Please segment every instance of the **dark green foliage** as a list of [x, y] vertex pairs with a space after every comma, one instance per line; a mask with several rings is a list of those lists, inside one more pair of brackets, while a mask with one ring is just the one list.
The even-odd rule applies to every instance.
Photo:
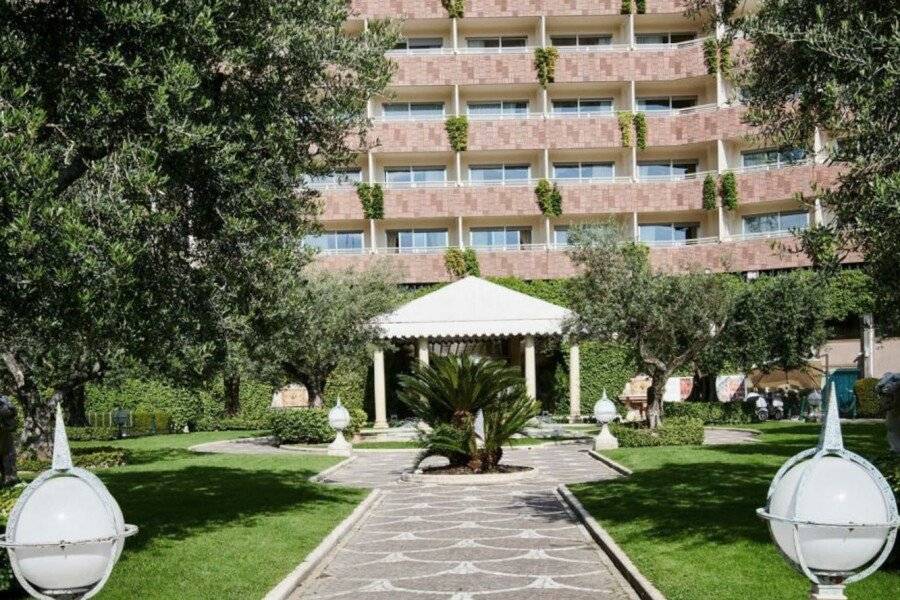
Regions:
[[90, 426], [88, 427], [76, 427], [66, 426], [68, 438], [72, 441], [109, 441], [117, 439], [119, 433], [118, 428], [105, 426], [99, 427]]
[[[76, 447], [71, 449], [72, 457], [74, 465], [80, 467], [88, 469], [94, 469], [116, 467], [128, 464], [128, 452], [122, 448], [106, 447], [88, 447], [80, 448]], [[17, 466], [20, 471], [40, 472], [50, 468], [51, 460], [41, 460], [18, 457]]]
[[497, 284], [558, 305], [566, 307], [570, 305], [570, 293], [571, 279], [537, 280], [524, 280], [517, 277], [509, 276], [505, 277], [488, 277], [490, 281]]
[[617, 117], [620, 133], [622, 147], [630, 147], [632, 143], [633, 118], [631, 113], [624, 111], [620, 111], [617, 113]]
[[726, 403], [714, 402], [689, 402], [669, 403], [665, 405], [665, 412], [668, 420], [674, 417], [688, 417], [701, 420], [705, 424], [745, 424], [753, 421], [753, 409], [752, 404], [738, 401]]
[[464, 116], [453, 116], [446, 119], [445, 128], [450, 144], [452, 150], [456, 152], [461, 152], [467, 150], [468, 134], [468, 117]]
[[270, 413], [270, 426], [273, 434], [281, 444], [310, 444], [331, 443], [335, 438], [335, 432], [328, 423], [327, 411], [323, 409], [307, 408], [287, 408], [283, 409], [273, 409]]
[[445, 267], [448, 273], [453, 277], [463, 277], [466, 273], [466, 268], [464, 255], [462, 249], [456, 247], [452, 247], [445, 250], [444, 259]]
[[[6, 523], [10, 513], [18, 498], [26, 487], [24, 483], [20, 483], [13, 486], [0, 488], [0, 527], [5, 531]], [[0, 555], [0, 592], [4, 592], [10, 589], [13, 585], [15, 580], [11, 565], [9, 561], [9, 556], [7, 552], [2, 552]]]
[[561, 192], [556, 184], [552, 184], [548, 179], [541, 179], [538, 183], [535, 189], [535, 194], [539, 208], [544, 216], [562, 216], [562, 197]]
[[357, 195], [360, 200], [365, 219], [380, 219], [384, 218], [384, 191], [382, 186], [378, 183], [372, 184], [364, 183], [360, 183], [356, 185]]
[[647, 138], [648, 134], [646, 116], [643, 112], [636, 112], [633, 116], [634, 127], [635, 131], [636, 147], [640, 150], [645, 150], [647, 147]]
[[619, 14], [628, 15], [632, 13], [632, 0], [622, 0], [621, 8]]
[[704, 60], [708, 74], [713, 75], [717, 73], [719, 68], [719, 60], [718, 45], [717, 41], [713, 36], [704, 40], [703, 47]]
[[734, 76], [732, 54], [732, 41], [727, 38], [718, 41], [719, 61], [719, 68], [723, 76], [728, 80], [732, 80]]
[[463, 255], [465, 266], [465, 271], [467, 275], [480, 276], [480, 268], [477, 254], [473, 248], [469, 247], [464, 250]]
[[637, 14], [645, 14], [646, 12], [646, 0], [636, 0], [636, 10]]
[[554, 82], [555, 76], [556, 64], [559, 54], [556, 48], [551, 46], [546, 48], [536, 48], [534, 52], [534, 66], [538, 80], [542, 87], [546, 88], [549, 84]]
[[342, 403], [351, 413], [355, 409], [360, 409], [364, 407], [368, 369], [368, 363], [352, 363], [348, 361], [337, 366], [330, 376], [326, 385], [324, 394], [327, 408], [333, 406], [339, 397]]
[[859, 416], [865, 418], [880, 418], [885, 416], [885, 409], [884, 404], [875, 392], [875, 386], [879, 380], [875, 378], [860, 378], [854, 384], [854, 392], [857, 402], [857, 408]]
[[697, 418], [685, 417], [671, 417], [666, 419], [660, 428], [652, 429], [641, 427], [636, 427], [631, 424], [611, 424], [611, 431], [618, 439], [621, 448], [638, 447], [671, 446], [700, 445], [703, 443], [703, 421]]
[[[613, 342], [582, 341], [580, 345], [581, 385], [581, 399], [583, 412], [592, 408], [594, 403], [601, 398], [604, 390], [610, 399], [624, 412], [624, 407], [618, 399], [628, 381], [638, 373], [639, 369], [627, 347]], [[555, 384], [552, 390], [556, 396], [549, 399], [555, 414], [567, 415], [569, 411], [569, 357], [567, 344], [562, 344], [560, 355], [555, 371]]]
[[704, 210], [715, 210], [717, 206], [716, 201], [716, 184], [715, 179], [712, 174], [707, 174], [703, 181], [702, 196], [702, 203]]
[[721, 187], [721, 194], [722, 206], [728, 210], [733, 211], [738, 208], [739, 202], [736, 177], [733, 172], [727, 171], [722, 175], [720, 187]]
[[442, 5], [447, 12], [450, 18], [463, 18], [464, 14], [464, 0], [441, 0]]
[[870, 277], [865, 271], [857, 269], [842, 269], [836, 272], [828, 272], [824, 278], [822, 310], [826, 319], [838, 321], [872, 312], [874, 308], [874, 285]]

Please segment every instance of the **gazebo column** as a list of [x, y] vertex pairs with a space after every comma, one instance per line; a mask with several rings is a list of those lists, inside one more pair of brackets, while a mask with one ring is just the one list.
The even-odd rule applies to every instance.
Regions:
[[527, 335], [524, 339], [525, 367], [525, 371], [526, 391], [531, 398], [536, 398], [536, 374], [535, 351], [535, 341], [533, 335]]
[[417, 341], [418, 360], [421, 364], [426, 366], [429, 365], [429, 354], [428, 339], [425, 337], [420, 337]]
[[384, 351], [381, 349], [375, 349], [373, 360], [374, 366], [374, 389], [375, 419], [374, 428], [379, 429], [384, 429], [388, 428], [386, 407], [386, 387], [385, 382]]
[[580, 349], [577, 343], [573, 342], [570, 345], [569, 374], [570, 422], [575, 423], [580, 422], [581, 418], [581, 402], [580, 393], [581, 389], [580, 380]]

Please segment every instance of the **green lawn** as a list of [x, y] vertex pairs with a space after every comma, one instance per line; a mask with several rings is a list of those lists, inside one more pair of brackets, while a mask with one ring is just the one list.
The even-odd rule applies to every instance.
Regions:
[[209, 441], [248, 436], [252, 432], [211, 432], [130, 439], [116, 442], [80, 443], [76, 445], [120, 446], [131, 450], [130, 465], [97, 472], [121, 505], [127, 522], [140, 526], [140, 533], [126, 541], [124, 553], [105, 589], [97, 597], [103, 599], [260, 598], [298, 564], [354, 508], [367, 492], [308, 483], [308, 477], [338, 462], [338, 458], [309, 455], [200, 455], [187, 451], [188, 446]]
[[[807, 597], [809, 582], [786, 564], [770, 541], [766, 524], [755, 516], [755, 508], [763, 506], [770, 481], [786, 458], [816, 443], [819, 425], [782, 422], [751, 426], [763, 432], [760, 443], [740, 446], [639, 448], [604, 451], [606, 455], [634, 470], [633, 476], [614, 481], [571, 486], [573, 492], [606, 529], [640, 569], [670, 600], [743, 600], [753, 598], [794, 600]], [[900, 598], [900, 570], [883, 571], [847, 588], [851, 599], [884, 600]], [[843, 426], [846, 447], [863, 455], [881, 453], [886, 446], [883, 424], [852, 424]]]

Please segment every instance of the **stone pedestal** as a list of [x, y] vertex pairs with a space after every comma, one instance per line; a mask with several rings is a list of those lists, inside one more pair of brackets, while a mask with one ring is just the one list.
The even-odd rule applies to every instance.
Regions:
[[609, 429], [608, 424], [604, 424], [599, 434], [595, 437], [594, 450], [613, 449], [618, 448], [619, 444], [617, 438], [613, 435]]
[[819, 585], [813, 584], [811, 592], [809, 596], [810, 600], [848, 600], [844, 593], [845, 586], [841, 585]]
[[328, 446], [327, 454], [333, 456], [350, 456], [352, 451], [352, 444], [347, 441], [341, 431], [337, 431], [335, 440]]

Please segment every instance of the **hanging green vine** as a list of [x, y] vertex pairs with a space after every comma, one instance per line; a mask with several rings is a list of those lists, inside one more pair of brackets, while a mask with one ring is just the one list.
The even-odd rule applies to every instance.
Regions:
[[446, 119], [445, 127], [449, 140], [451, 148], [456, 152], [461, 152], [467, 150], [468, 132], [468, 120], [466, 116], [453, 116]]
[[712, 174], [707, 174], [703, 181], [702, 194], [702, 205], [704, 210], [714, 210], [716, 207], [716, 181]]
[[464, 0], [442, 0], [442, 4], [450, 18], [463, 18], [464, 14]]
[[554, 83], [555, 77], [556, 63], [559, 55], [557, 49], [553, 46], [545, 48], [536, 48], [534, 52], [534, 67], [537, 73], [538, 80], [542, 87], [546, 88], [549, 83]]
[[562, 197], [561, 192], [556, 184], [552, 184], [548, 179], [541, 179], [538, 183], [535, 189], [535, 193], [538, 205], [542, 213], [546, 216], [553, 216], [557, 217], [562, 215]]
[[739, 201], [736, 178], [733, 172], [729, 171], [724, 173], [721, 179], [721, 194], [722, 206], [728, 210], [733, 211], [737, 209], [739, 205]]
[[364, 216], [368, 219], [380, 219], [384, 218], [384, 192], [382, 186], [379, 184], [358, 183], [356, 187], [357, 194], [360, 200]]
[[478, 277], [481, 273], [477, 255], [473, 248], [466, 248], [463, 253], [466, 274]]
[[646, 12], [646, 0], [636, 0], [636, 5], [637, 13], [640, 14], [645, 14]]
[[617, 113], [618, 123], [620, 131], [621, 141], [623, 147], [630, 147], [632, 143], [632, 116], [629, 112], [621, 111]]
[[445, 267], [448, 273], [453, 277], [463, 277], [469, 275], [480, 276], [480, 268], [477, 256], [473, 248], [467, 248], [464, 250], [454, 247], [446, 250], [444, 256]]
[[645, 150], [647, 147], [647, 127], [646, 114], [639, 112], [633, 115], [634, 126], [636, 137], [636, 145], [639, 150]]
[[732, 46], [732, 41], [729, 39], [724, 39], [719, 41], [719, 68], [723, 76], [727, 79], [731, 80], [733, 75]]
[[632, 4], [631, 0], [622, 0], [621, 8], [620, 13], [624, 15], [632, 14]]
[[704, 60], [708, 74], [712, 75], [716, 74], [719, 68], [719, 50], [717, 40], [711, 37], [704, 40], [703, 47]]

